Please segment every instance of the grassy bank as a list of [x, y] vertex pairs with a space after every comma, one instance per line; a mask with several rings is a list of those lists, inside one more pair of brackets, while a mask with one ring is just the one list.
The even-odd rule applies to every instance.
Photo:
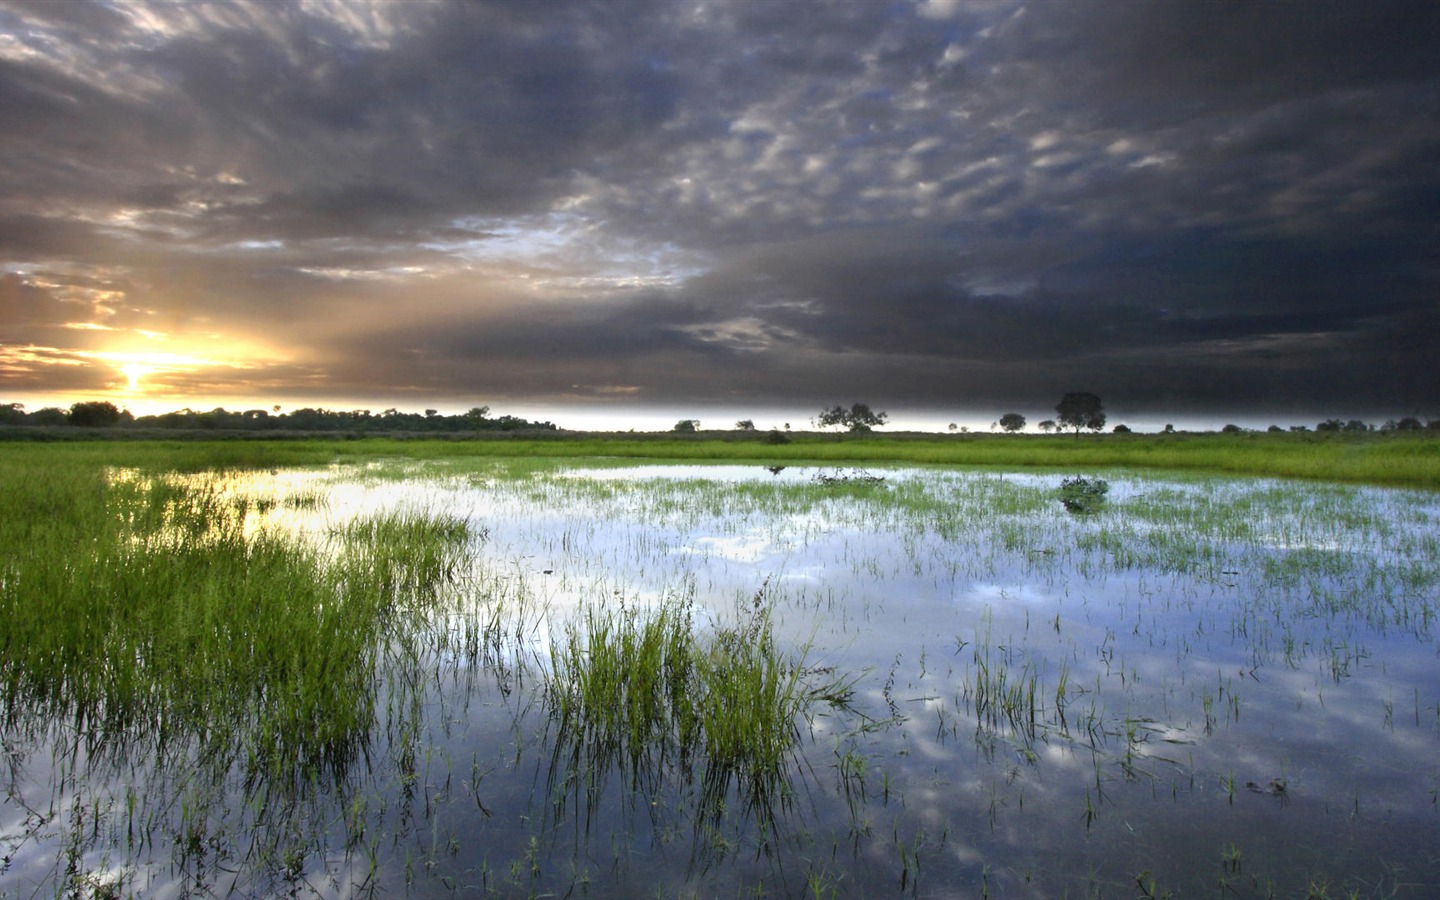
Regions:
[[1082, 469], [1123, 468], [1207, 472], [1440, 489], [1440, 436], [1428, 434], [1202, 434], [1073, 436], [925, 435], [917, 434], [855, 436], [806, 433], [787, 434], [785, 443], [770, 443], [764, 433], [712, 432], [683, 436], [664, 434], [563, 434], [482, 438], [468, 440], [390, 437], [335, 439], [180, 441], [87, 441], [59, 443], [0, 443], [0, 453], [11, 458], [47, 459], [58, 455], [114, 465], [196, 471], [209, 468], [323, 465], [337, 460], [382, 457], [453, 459], [504, 457], [574, 458], [597, 457], [778, 464], [867, 465], [897, 463], [1010, 468]]

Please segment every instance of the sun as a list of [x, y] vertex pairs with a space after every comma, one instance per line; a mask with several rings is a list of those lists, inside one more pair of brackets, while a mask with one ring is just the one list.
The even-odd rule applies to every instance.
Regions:
[[154, 376], [175, 373], [187, 373], [219, 365], [218, 361], [188, 354], [122, 351], [102, 351], [89, 354], [107, 365], [126, 379], [123, 388], [117, 386], [116, 390], [129, 395], [140, 395], [145, 394], [153, 387], [146, 382]]
[[164, 351], [147, 345], [155, 341], [153, 335], [145, 334], [145, 344], [133, 341], [101, 350], [84, 351], [81, 355], [106, 370], [107, 390], [114, 394], [117, 401], [138, 402], [190, 394], [197, 383], [209, 387], [219, 383], [242, 384], [245, 375], [258, 368], [285, 358], [271, 348], [242, 340], [176, 340]]
[[131, 362], [120, 366], [119, 370], [127, 379], [126, 392], [133, 393], [141, 390], [141, 379], [159, 370], [157, 366], [136, 362]]

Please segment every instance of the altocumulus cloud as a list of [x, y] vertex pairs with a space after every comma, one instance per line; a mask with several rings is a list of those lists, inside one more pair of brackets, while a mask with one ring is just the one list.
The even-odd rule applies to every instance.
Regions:
[[133, 389], [139, 371], [147, 389], [178, 398], [209, 394], [322, 402], [331, 397], [556, 401], [620, 396], [630, 402], [824, 402], [860, 398], [886, 404], [1046, 406], [1064, 390], [1089, 389], [1128, 409], [1321, 407], [1431, 414], [1440, 363], [1440, 6], [1429, 2], [1222, 4], [1207, 2], [699, 2], [265, 3], [0, 3], [0, 392]]

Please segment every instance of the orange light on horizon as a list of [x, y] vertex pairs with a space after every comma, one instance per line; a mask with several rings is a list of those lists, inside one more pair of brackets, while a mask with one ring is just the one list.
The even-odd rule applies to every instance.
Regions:
[[163, 373], [181, 373], [219, 366], [234, 365], [230, 363], [204, 357], [171, 353], [107, 351], [94, 351], [80, 354], [109, 365], [126, 378], [126, 393], [144, 392], [142, 380], [147, 376]]
[[184, 377], [219, 372], [237, 373], [255, 369], [267, 362], [274, 361], [278, 355], [259, 348], [242, 344], [227, 346], [221, 353], [201, 349], [197, 352], [160, 352], [149, 350], [110, 350], [86, 351], [76, 354], [107, 366], [125, 379], [124, 384], [111, 388], [111, 393], [128, 398], [140, 398], [157, 394], [182, 394], [186, 392], [180, 384], [166, 384], [166, 376]]

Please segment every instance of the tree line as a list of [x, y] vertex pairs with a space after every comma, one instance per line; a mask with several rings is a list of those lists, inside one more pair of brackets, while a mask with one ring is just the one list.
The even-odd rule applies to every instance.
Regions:
[[336, 410], [305, 408], [282, 412], [280, 407], [234, 411], [218, 408], [208, 411], [186, 409], [154, 415], [136, 416], [108, 401], [86, 401], [73, 404], [68, 408], [49, 407], [29, 412], [20, 403], [0, 403], [0, 425], [235, 431], [291, 431], [346, 432], [378, 431], [439, 433], [485, 431], [557, 430], [557, 426], [549, 421], [537, 422], [510, 415], [491, 417], [489, 406], [476, 406], [462, 414], [444, 415], [431, 408], [422, 413], [402, 412], [394, 408], [375, 413], [368, 409]]
[[[391, 432], [448, 433], [483, 431], [556, 431], [559, 427], [548, 421], [533, 421], [511, 415], [491, 416], [489, 406], [476, 406], [461, 414], [443, 415], [433, 408], [417, 413], [390, 408], [376, 414], [367, 409], [341, 410], [303, 408], [281, 413], [281, 407], [235, 411], [218, 408], [208, 411], [186, 409], [154, 415], [136, 416], [106, 400], [73, 403], [69, 408], [47, 407], [28, 413], [22, 403], [0, 403], [0, 426], [71, 426], [78, 427], [232, 431]], [[1066, 393], [1056, 407], [1056, 417], [1036, 423], [1041, 432], [1102, 430], [1108, 421], [1101, 399], [1091, 392]], [[847, 408], [838, 404], [822, 410], [812, 423], [821, 428], [839, 428], [859, 435], [887, 423], [889, 415], [858, 401]], [[1424, 421], [1412, 416], [1389, 420], [1377, 427], [1358, 419], [1328, 419], [1314, 425], [1314, 432], [1385, 432], [1440, 431], [1440, 418]], [[1024, 431], [1029, 423], [1024, 415], [1008, 411], [991, 426], [1012, 434]], [[679, 420], [673, 430], [679, 432], [698, 432], [699, 419]], [[736, 430], [755, 431], [755, 423], [747, 419], [735, 423]], [[1231, 423], [1220, 430], [1226, 433], [1239, 433], [1247, 430]], [[1129, 427], [1119, 423], [1112, 430], [1117, 433], [1130, 433]], [[1312, 430], [1302, 425], [1288, 428], [1294, 433]], [[1272, 424], [1268, 432], [1286, 430]], [[1174, 432], [1174, 426], [1166, 425], [1163, 432]]]
[[[1100, 396], [1090, 392], [1067, 392], [1056, 405], [1056, 418], [1042, 420], [1036, 424], [1042, 432], [1049, 433], [1070, 430], [1077, 435], [1083, 431], [1099, 432], [1104, 429], [1108, 418]], [[866, 433], [886, 423], [888, 417], [885, 412], [873, 410], [868, 404], [857, 402], [847, 408], [839, 404], [823, 409], [812, 423], [821, 428], [837, 427], [853, 433]], [[1426, 430], [1440, 431], [1440, 419], [1432, 419], [1423, 423], [1415, 416], [1389, 420], [1377, 427], [1358, 419], [1344, 421], [1334, 418], [1317, 423], [1314, 427], [1315, 432], [1401, 432]], [[1023, 432], [1029, 423], [1026, 417], [1018, 412], [1008, 412], [1001, 415], [990, 427], [1010, 433]], [[674, 430], [692, 432], [699, 430], [699, 420], [687, 419], [677, 423]], [[742, 431], [756, 430], [752, 419], [737, 421], [735, 428]], [[1225, 433], [1241, 433], [1247, 430], [1237, 425], [1227, 424], [1220, 430]], [[1116, 424], [1112, 432], [1122, 434], [1131, 433], [1131, 429], [1123, 424]], [[1307, 425], [1289, 427], [1291, 432], [1305, 432], [1311, 430]], [[1163, 433], [1175, 433], [1174, 425], [1166, 424]], [[1281, 432], [1282, 428], [1273, 424], [1266, 431]], [[959, 426], [950, 424], [949, 431], [959, 430]]]
[[[1083, 430], [1098, 432], [1104, 428], [1107, 419], [1102, 402], [1096, 394], [1085, 392], [1066, 393], [1056, 407], [1057, 418], [1040, 421], [1037, 426], [1046, 433], [1072, 428], [1076, 434]], [[1440, 431], [1440, 418], [1423, 423], [1417, 417], [1404, 417], [1387, 421], [1378, 428], [1360, 419], [1341, 420], [1334, 418], [1317, 423], [1313, 429], [1318, 432], [1366, 432], [1378, 430], [1384, 432], [1433, 430]], [[1027, 420], [1022, 414], [1012, 412], [1003, 414], [994, 426], [1010, 433], [1020, 432], [1027, 426]], [[1227, 424], [1221, 429], [1222, 433], [1242, 433], [1247, 430], [1235, 424]], [[1116, 433], [1130, 433], [1131, 429], [1123, 424], [1116, 424], [1112, 430]], [[1299, 425], [1288, 428], [1292, 432], [1305, 432], [1310, 430], [1308, 426]], [[1272, 433], [1285, 430], [1275, 424], [1265, 430]], [[1166, 424], [1163, 433], [1175, 433], [1174, 425]]]

